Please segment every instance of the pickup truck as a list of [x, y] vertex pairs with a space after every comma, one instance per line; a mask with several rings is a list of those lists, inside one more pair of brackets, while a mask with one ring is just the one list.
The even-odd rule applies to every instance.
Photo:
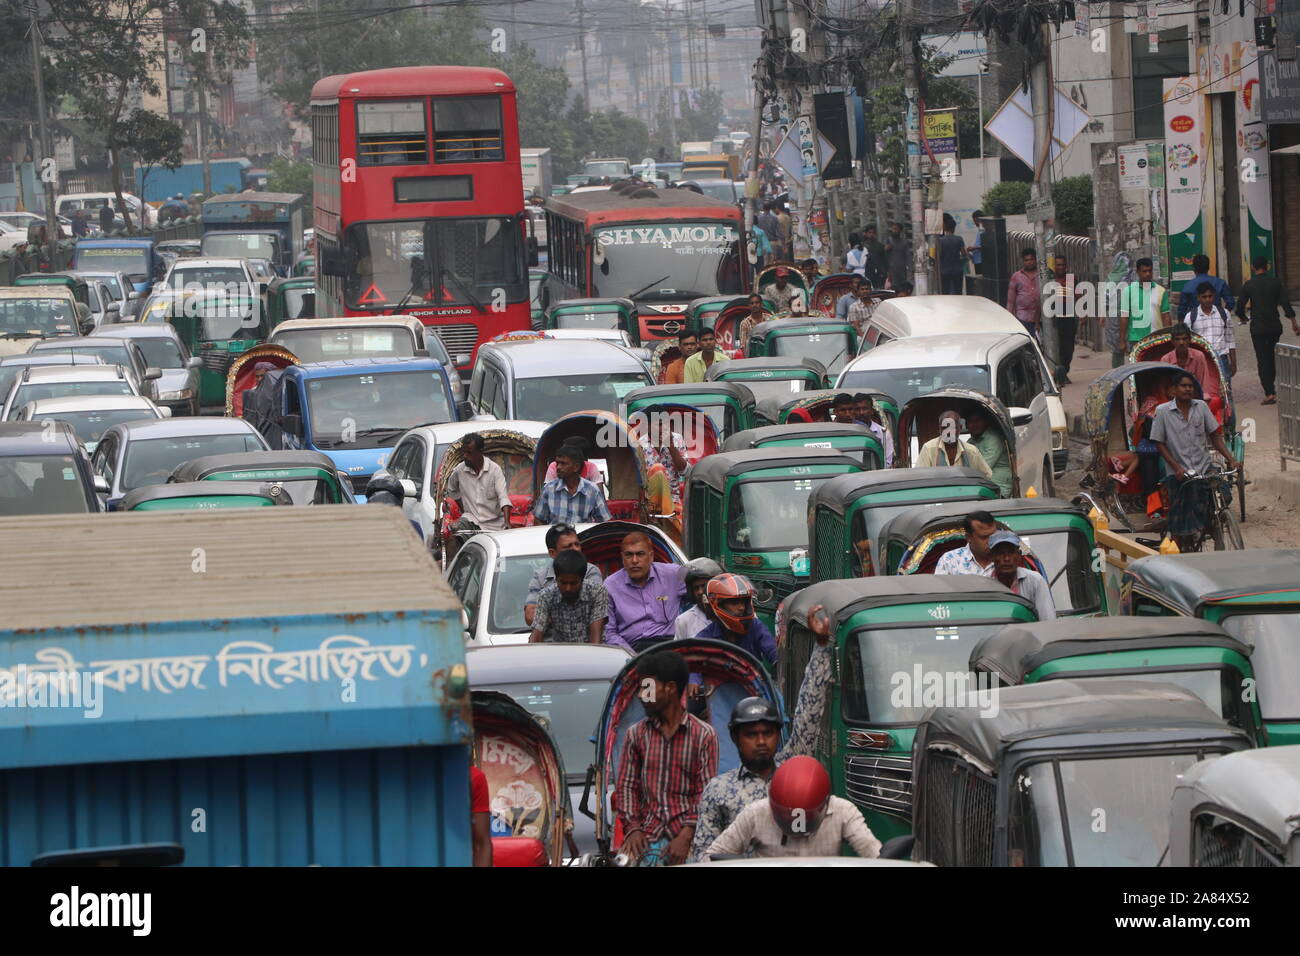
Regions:
[[[396, 508], [269, 508], [0, 518], [0, 553], [23, 556], [4, 570], [13, 587], [0, 632], [0, 788], [5, 796], [5, 825], [0, 828], [0, 858], [6, 865], [181, 863], [200, 866], [468, 866], [471, 860], [469, 763], [470, 711], [460, 606], [421, 543]], [[111, 553], [130, 574], [104, 574], [103, 555]]]
[[329, 455], [338, 470], [348, 476], [359, 501], [369, 478], [386, 464], [389, 454], [404, 431], [417, 425], [458, 421], [462, 417], [453, 397], [447, 367], [431, 358], [383, 358], [338, 359], [267, 372], [256, 387], [245, 393], [241, 415], [264, 435], [272, 449], [308, 449]]

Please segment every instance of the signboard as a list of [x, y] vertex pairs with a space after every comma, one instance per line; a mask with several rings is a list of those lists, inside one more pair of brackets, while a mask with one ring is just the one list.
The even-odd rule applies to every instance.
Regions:
[[784, 135], [774, 153], [773, 158], [782, 168], [789, 179], [801, 185], [804, 180], [804, 176], [801, 152], [793, 136], [794, 131], [790, 130]]
[[820, 169], [815, 149], [812, 127], [812, 118], [808, 115], [801, 115], [797, 117], [791, 133], [799, 150], [802, 169], [801, 179], [817, 176]]
[[1026, 202], [1025, 208], [1027, 218], [1032, 222], [1055, 220], [1056, 214], [1054, 205], [1050, 199], [1031, 199]]
[[1120, 189], [1147, 189], [1149, 185], [1149, 150], [1146, 144], [1121, 146], [1118, 148], [1119, 178]]
[[937, 54], [952, 59], [937, 75], [944, 77], [971, 77], [980, 75], [984, 71], [987, 58], [987, 41], [981, 34], [973, 32], [963, 32], [953, 35], [934, 34], [922, 36], [921, 42]]
[[1210, 145], [1206, 133], [1203, 96], [1199, 95], [1194, 77], [1164, 78], [1163, 89], [1166, 158], [1165, 163], [1168, 230], [1171, 282], [1185, 282], [1193, 276], [1192, 257], [1203, 251], [1206, 236], [1202, 205], [1204, 166]]
[[824, 139], [821, 155], [821, 173], [826, 180], [848, 179], [852, 174], [852, 152], [847, 101], [844, 93], [820, 93], [814, 95], [814, 109], [817, 120], [818, 135]]
[[931, 151], [938, 157], [944, 154], [957, 154], [957, 113], [953, 110], [927, 110], [924, 115], [924, 132]]
[[[1035, 165], [1033, 114], [1029, 92], [1020, 87], [1006, 100], [984, 128], [1005, 147], [1032, 169]], [[1050, 148], [1050, 158], [1055, 160], [1092, 120], [1091, 115], [1058, 89], [1054, 91], [1054, 126]]]

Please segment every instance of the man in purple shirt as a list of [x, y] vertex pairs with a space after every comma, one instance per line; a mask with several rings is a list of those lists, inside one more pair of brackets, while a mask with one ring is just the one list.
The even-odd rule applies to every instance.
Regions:
[[1041, 291], [1038, 278], [1036, 253], [1031, 249], [1024, 249], [1022, 253], [1022, 269], [1011, 275], [1008, 286], [1007, 310], [1013, 313], [1031, 335], [1037, 338], [1041, 311]]
[[685, 594], [685, 585], [676, 564], [655, 562], [653, 547], [649, 537], [642, 532], [630, 532], [621, 542], [623, 569], [609, 576], [604, 583], [609, 596], [609, 612], [604, 639], [606, 643], [627, 646], [637, 653], [658, 642], [673, 639], [675, 622]]

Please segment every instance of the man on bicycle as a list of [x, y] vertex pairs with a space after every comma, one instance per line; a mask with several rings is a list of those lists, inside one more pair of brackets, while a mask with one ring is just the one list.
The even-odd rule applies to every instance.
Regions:
[[1211, 463], [1210, 446], [1222, 456], [1230, 472], [1240, 466], [1226, 446], [1221, 427], [1206, 403], [1194, 397], [1198, 384], [1190, 372], [1177, 372], [1173, 379], [1173, 400], [1158, 406], [1150, 432], [1169, 473], [1170, 506], [1168, 515], [1168, 530], [1182, 551], [1194, 543], [1197, 533], [1210, 526], [1210, 486], [1206, 480], [1189, 480], [1189, 475], [1206, 476]]

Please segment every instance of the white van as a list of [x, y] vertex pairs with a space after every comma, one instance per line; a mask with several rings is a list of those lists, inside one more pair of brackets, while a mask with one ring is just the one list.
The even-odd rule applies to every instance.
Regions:
[[943, 336], [968, 333], [999, 332], [1023, 335], [1031, 341], [1041, 366], [1041, 376], [1046, 395], [1052, 431], [1051, 440], [1053, 475], [1060, 477], [1068, 466], [1068, 422], [1051, 367], [1037, 342], [1028, 336], [1020, 322], [1000, 304], [981, 296], [926, 295], [883, 300], [867, 321], [859, 351], [862, 354], [887, 341], [915, 336]]
[[[111, 204], [116, 212], [116, 194], [109, 192], [91, 193], [63, 194], [56, 197], [56, 211], [61, 216], [70, 218], [77, 209], [85, 209], [89, 212], [92, 222], [98, 223], [99, 209], [105, 205]], [[123, 198], [131, 213], [133, 224], [139, 226], [142, 207], [145, 215], [144, 226], [156, 225], [156, 210], [143, 202], [133, 194], [123, 192]]]
[[[1015, 432], [1017, 467], [1022, 489], [1034, 488], [1042, 496], [1053, 496], [1055, 488], [1052, 449], [1052, 432], [1044, 379], [1045, 370], [1039, 352], [1023, 330], [1018, 333], [992, 332], [937, 336], [914, 336], [888, 341], [855, 358], [839, 375], [834, 388], [841, 391], [876, 389], [896, 399], [901, 409], [907, 402], [944, 386], [963, 385], [995, 396], [1007, 407]], [[899, 435], [899, 441], [908, 441], [910, 437]]]

